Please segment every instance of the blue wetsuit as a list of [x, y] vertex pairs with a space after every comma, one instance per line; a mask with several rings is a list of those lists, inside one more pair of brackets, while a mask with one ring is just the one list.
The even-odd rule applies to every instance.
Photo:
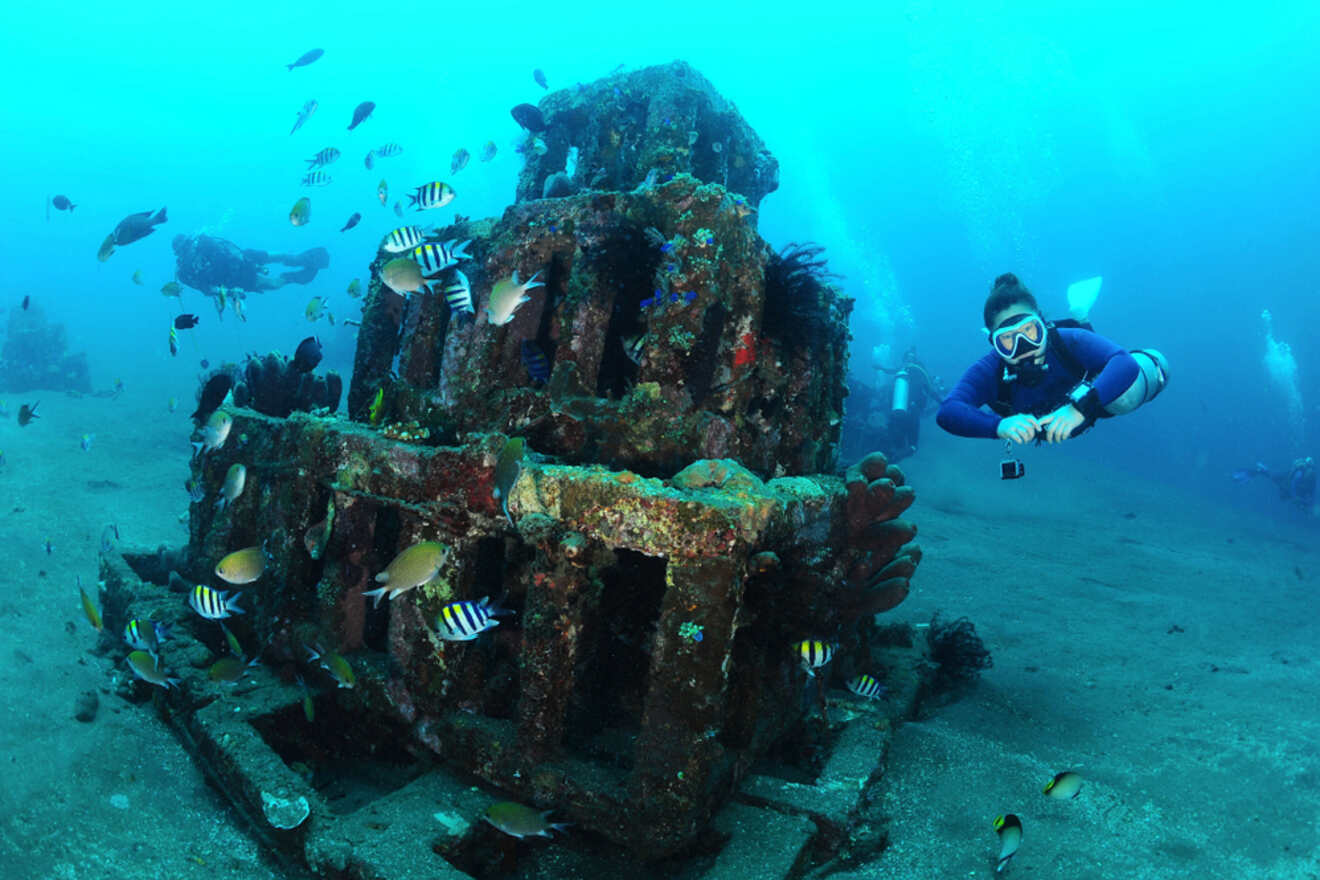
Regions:
[[[1100, 408], [1110, 403], [1128, 389], [1137, 378], [1140, 368], [1136, 361], [1127, 351], [1106, 338], [1085, 329], [1050, 327], [1049, 332], [1053, 337], [1047, 346], [1043, 373], [1031, 369], [1009, 383], [1008, 402], [1014, 414], [1027, 413], [1039, 417], [1062, 406], [1071, 391], [1085, 378], [1093, 385], [1096, 402]], [[949, 433], [966, 437], [996, 438], [1001, 417], [982, 408], [997, 401], [1005, 364], [997, 354], [990, 352], [974, 363], [963, 375], [937, 412], [937, 423]], [[1054, 349], [1058, 345], [1066, 346], [1074, 361], [1085, 370], [1085, 376], [1076, 374]], [[1087, 420], [1074, 434], [1089, 427], [1098, 413], [1086, 412]]]

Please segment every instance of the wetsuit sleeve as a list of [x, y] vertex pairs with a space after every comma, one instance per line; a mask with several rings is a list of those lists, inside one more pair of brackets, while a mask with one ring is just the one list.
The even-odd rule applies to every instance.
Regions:
[[952, 391], [941, 404], [936, 419], [941, 428], [957, 436], [984, 438], [996, 438], [1000, 417], [981, 408], [996, 398], [1002, 367], [997, 357], [993, 353], [980, 359], [967, 369]]
[[1094, 375], [1092, 383], [1099, 406], [1106, 406], [1128, 389], [1137, 378], [1140, 368], [1136, 361], [1127, 351], [1110, 340], [1093, 332], [1079, 329], [1059, 329], [1069, 350], [1085, 369], [1088, 375]]

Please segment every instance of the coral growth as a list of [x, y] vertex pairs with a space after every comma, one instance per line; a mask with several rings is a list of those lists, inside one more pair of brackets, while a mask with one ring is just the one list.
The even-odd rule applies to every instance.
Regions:
[[285, 417], [294, 411], [337, 410], [342, 392], [342, 378], [332, 370], [321, 377], [295, 368], [294, 364], [278, 352], [270, 352], [264, 357], [251, 356], [244, 366], [239, 380], [234, 389], [234, 402], [240, 406], [248, 406], [266, 415]]
[[942, 620], [937, 613], [931, 620], [927, 633], [928, 656], [934, 666], [931, 688], [935, 693], [948, 692], [970, 684], [979, 678], [982, 671], [993, 667], [992, 657], [977, 634], [973, 623], [965, 617], [949, 622]]

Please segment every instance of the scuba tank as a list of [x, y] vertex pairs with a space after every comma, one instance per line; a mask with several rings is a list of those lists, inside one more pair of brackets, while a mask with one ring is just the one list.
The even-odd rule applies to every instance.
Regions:
[[1126, 414], [1151, 401], [1163, 390], [1168, 380], [1168, 363], [1162, 353], [1153, 349], [1138, 349], [1130, 352], [1139, 367], [1139, 373], [1132, 385], [1103, 409], [1109, 415], [1121, 415]]
[[892, 394], [891, 411], [898, 413], [907, 413], [909, 405], [910, 387], [909, 371], [904, 368], [899, 370], [894, 379]]

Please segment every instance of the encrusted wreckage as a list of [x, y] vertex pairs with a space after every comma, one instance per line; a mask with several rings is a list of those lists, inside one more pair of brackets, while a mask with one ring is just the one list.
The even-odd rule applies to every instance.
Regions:
[[[706, 858], [706, 876], [786, 876], [809, 859], [859, 844], [848, 827], [878, 766], [889, 715], [901, 714], [915, 693], [914, 650], [890, 645], [871, 620], [903, 600], [921, 554], [903, 514], [914, 498], [900, 471], [873, 455], [834, 476], [850, 303], [819, 275], [786, 270], [755, 232], [755, 203], [774, 187], [775, 162], [730, 106], [692, 69], [678, 63], [547, 96], [541, 105], [547, 150], [525, 170], [519, 197], [530, 195], [564, 144], [577, 147], [575, 196], [520, 200], [497, 221], [456, 220], [439, 238], [473, 240], [462, 266], [478, 306], [514, 271], [545, 280], [505, 325], [449, 308], [441, 293], [402, 297], [375, 279], [388, 254], [378, 256], [365, 306], [346, 419], [295, 412], [283, 419], [234, 408], [233, 441], [196, 461], [195, 478], [215, 488], [233, 463], [247, 466], [247, 488], [225, 509], [195, 502], [183, 552], [104, 557], [106, 632], [133, 616], [181, 623], [161, 662], [184, 681], [167, 694], [176, 726], [277, 851], [327, 877], [486, 876], [515, 869], [521, 856], [479, 818], [494, 800], [515, 800], [573, 824], [562, 858], [598, 873], [611, 858]], [[223, 587], [210, 572], [227, 552], [261, 546], [265, 571], [242, 589], [244, 615], [227, 620], [228, 633], [184, 605], [195, 583]], [[376, 606], [363, 595], [398, 552], [420, 541], [439, 541], [449, 552], [437, 579]], [[442, 641], [435, 619], [446, 602], [490, 596], [511, 613], [472, 641]], [[196, 673], [236, 642], [263, 662], [235, 685]], [[891, 713], [842, 695], [841, 683], [861, 672], [880, 678], [891, 689]], [[516, 434], [529, 449], [501, 507], [494, 494], [497, 458]], [[806, 639], [832, 644], [835, 660], [807, 676], [793, 646]], [[526, 366], [526, 342], [544, 355], [544, 372]], [[766, 312], [800, 309], [800, 321]]]

